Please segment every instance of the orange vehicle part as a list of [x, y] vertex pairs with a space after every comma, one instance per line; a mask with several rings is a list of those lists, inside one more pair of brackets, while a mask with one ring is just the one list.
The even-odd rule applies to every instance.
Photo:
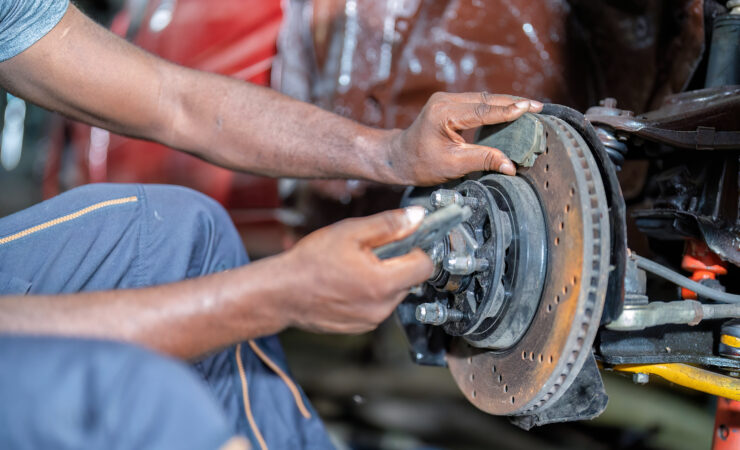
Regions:
[[[687, 240], [684, 256], [682, 262], [682, 269], [693, 272], [690, 278], [694, 281], [699, 282], [706, 279], [715, 280], [717, 275], [723, 275], [727, 274], [726, 264], [717, 255], [711, 251], [705, 243], [695, 239]], [[682, 299], [697, 299], [696, 293], [686, 288], [681, 288]]]
[[718, 399], [715, 422], [715, 428], [712, 447], [713, 450], [732, 450], [740, 449], [740, 401], [732, 400], [720, 397]]

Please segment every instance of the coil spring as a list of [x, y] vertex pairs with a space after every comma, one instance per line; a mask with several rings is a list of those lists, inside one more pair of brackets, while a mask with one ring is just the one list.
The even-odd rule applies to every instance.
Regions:
[[595, 130], [598, 137], [603, 144], [608, 154], [616, 169], [620, 171], [625, 159], [625, 155], [627, 154], [628, 150], [627, 144], [619, 140], [611, 129], [605, 127], [595, 126]]

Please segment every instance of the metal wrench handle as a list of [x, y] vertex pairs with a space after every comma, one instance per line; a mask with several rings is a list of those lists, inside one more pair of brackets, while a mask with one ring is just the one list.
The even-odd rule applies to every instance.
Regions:
[[378, 247], [373, 250], [377, 257], [381, 259], [387, 259], [403, 255], [415, 248], [425, 249], [435, 242], [442, 239], [454, 228], [472, 215], [472, 210], [467, 206], [461, 206], [457, 204], [451, 204], [428, 214], [423, 220], [415, 232], [403, 239]]

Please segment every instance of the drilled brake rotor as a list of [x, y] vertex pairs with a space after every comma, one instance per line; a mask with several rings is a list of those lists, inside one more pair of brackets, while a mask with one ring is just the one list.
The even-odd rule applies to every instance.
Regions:
[[469, 401], [485, 412], [500, 415], [520, 415], [533, 413], [554, 403], [572, 383], [590, 352], [601, 317], [608, 277], [610, 239], [607, 204], [603, 185], [595, 161], [583, 139], [566, 123], [554, 117], [540, 115], [546, 134], [546, 150], [530, 168], [521, 168], [517, 174], [529, 183], [539, 200], [543, 213], [547, 231], [546, 238], [547, 270], [543, 287], [531, 323], [516, 342], [505, 348], [494, 350], [474, 347], [463, 337], [454, 338], [447, 355], [447, 362], [455, 380]]

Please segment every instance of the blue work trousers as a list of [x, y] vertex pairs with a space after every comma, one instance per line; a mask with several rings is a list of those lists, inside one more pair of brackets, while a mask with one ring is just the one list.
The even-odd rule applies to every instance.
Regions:
[[[245, 342], [190, 365], [127, 343], [91, 339], [42, 336], [0, 335], [0, 448], [108, 449], [119, 448], [207, 449], [220, 447], [237, 434], [247, 438], [253, 449], [318, 449], [333, 448], [320, 420], [300, 388], [291, 380], [280, 344], [275, 336]], [[246, 264], [248, 260], [243, 245], [227, 213], [213, 200], [187, 188], [157, 185], [99, 184], [80, 187], [0, 220], [0, 295], [58, 294], [147, 287], [197, 277]]]

